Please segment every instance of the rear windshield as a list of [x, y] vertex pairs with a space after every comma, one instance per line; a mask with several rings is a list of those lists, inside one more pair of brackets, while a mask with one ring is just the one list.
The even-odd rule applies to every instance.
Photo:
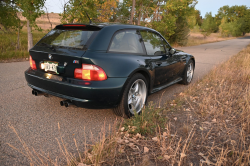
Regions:
[[45, 46], [47, 45], [59, 47], [65, 47], [79, 49], [85, 49], [89, 46], [91, 42], [98, 32], [99, 31], [95, 31], [77, 30], [67, 30], [55, 29], [51, 31], [43, 38], [36, 44], [39, 46]]

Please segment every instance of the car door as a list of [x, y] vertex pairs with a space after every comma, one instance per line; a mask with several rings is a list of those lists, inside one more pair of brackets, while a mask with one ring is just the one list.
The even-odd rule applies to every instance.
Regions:
[[175, 59], [170, 56], [169, 50], [167, 51], [163, 43], [163, 38], [158, 34], [154, 32], [148, 31], [143, 31], [145, 30], [141, 31], [140, 32], [146, 49], [147, 55], [151, 55], [151, 63], [152, 67], [154, 70], [154, 83], [153, 87], [159, 87], [171, 82], [174, 78], [175, 63], [176, 63]]
[[172, 48], [164, 39], [163, 41], [163, 45], [164, 45], [166, 50], [166, 54], [167, 54], [169, 58], [168, 59], [169, 65], [170, 63], [173, 68], [172, 71], [173, 72], [172, 75], [172, 79], [174, 80], [180, 77], [182, 74], [185, 67], [186, 59], [186, 55], [179, 51], [177, 51], [173, 54], [170, 53], [170, 51]]

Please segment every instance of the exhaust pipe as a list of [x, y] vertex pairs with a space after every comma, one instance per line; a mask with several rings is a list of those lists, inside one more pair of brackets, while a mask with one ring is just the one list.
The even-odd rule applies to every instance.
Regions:
[[45, 95], [45, 93], [40, 91], [34, 90], [32, 90], [32, 95], [38, 96]]
[[64, 107], [69, 107], [71, 105], [72, 107], [73, 103], [71, 101], [67, 100], [68, 101], [65, 101], [64, 105], [66, 106]]
[[68, 107], [74, 105], [70, 100], [63, 100], [65, 101], [60, 101], [60, 105], [63, 106]]

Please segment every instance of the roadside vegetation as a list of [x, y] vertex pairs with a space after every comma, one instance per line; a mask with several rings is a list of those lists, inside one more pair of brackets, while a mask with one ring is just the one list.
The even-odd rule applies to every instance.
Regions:
[[[14, 59], [19, 61], [24, 60], [29, 57], [29, 53], [27, 50], [27, 32], [23, 31], [21, 31], [19, 38], [19, 46], [17, 43], [17, 36], [15, 32], [8, 33], [4, 33], [0, 31], [0, 60], [8, 62]], [[34, 43], [38, 42], [46, 33], [47, 32], [39, 32], [39, 31], [33, 33], [33, 37]]]

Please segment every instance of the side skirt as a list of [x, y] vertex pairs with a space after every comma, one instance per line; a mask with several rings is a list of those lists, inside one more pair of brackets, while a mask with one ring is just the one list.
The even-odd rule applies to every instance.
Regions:
[[155, 88], [150, 92], [153, 93], [157, 92], [165, 88], [177, 83], [183, 80], [180, 76], [179, 78], [178, 78], [171, 82], [160, 87]]

